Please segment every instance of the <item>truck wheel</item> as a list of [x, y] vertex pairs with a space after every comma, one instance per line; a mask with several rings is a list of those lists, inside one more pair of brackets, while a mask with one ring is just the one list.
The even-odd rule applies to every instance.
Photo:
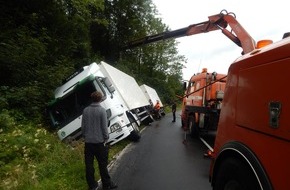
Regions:
[[136, 142], [140, 140], [141, 136], [138, 123], [133, 118], [129, 117], [129, 121], [131, 122], [131, 127], [132, 125], [133, 130], [128, 137], [128, 139], [134, 142]]
[[219, 170], [217, 171], [216, 178], [214, 185], [214, 190], [245, 190], [243, 189], [250, 190], [256, 190], [261, 189], [261, 188], [255, 175], [248, 165], [241, 161], [237, 159], [233, 158], [228, 158], [219, 166]]
[[195, 138], [199, 136], [198, 126], [196, 122], [195, 123], [195, 118], [192, 116], [189, 117], [188, 126], [189, 132], [191, 136]]

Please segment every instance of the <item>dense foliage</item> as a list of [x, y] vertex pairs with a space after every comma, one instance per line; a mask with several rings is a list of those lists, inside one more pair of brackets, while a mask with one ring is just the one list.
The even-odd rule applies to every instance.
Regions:
[[[19, 184], [12, 184], [16, 180], [25, 190], [24, 184], [32, 183], [37, 185], [40, 180], [52, 179], [53, 175], [60, 178], [67, 175], [63, 173], [56, 174], [55, 167], [59, 172], [66, 167], [58, 165], [50, 166], [39, 166], [44, 162], [48, 163], [53, 162], [58, 164], [59, 160], [48, 160], [52, 159], [68, 159], [69, 165], [76, 160], [69, 161], [68, 155], [52, 155], [61, 153], [66, 154], [62, 149], [58, 151], [62, 145], [49, 143], [57, 140], [54, 134], [46, 134], [45, 125], [45, 109], [48, 103], [53, 97], [54, 89], [61, 84], [62, 80], [81, 67], [95, 61], [103, 60], [134, 77], [140, 85], [145, 84], [155, 88], [165, 105], [170, 103], [175, 98], [175, 94], [182, 94], [180, 82], [182, 75], [182, 64], [186, 59], [178, 54], [175, 40], [170, 40], [130, 49], [124, 48], [129, 41], [148, 35], [155, 34], [169, 29], [158, 16], [158, 12], [150, 0], [11, 0], [0, 2], [0, 111], [0, 141], [4, 146], [0, 146], [0, 153], [1, 181], [7, 185], [2, 187], [17, 187]], [[26, 183], [17, 179], [17, 175], [23, 175], [27, 171], [25, 180], [33, 180]], [[49, 186], [48, 181], [46, 186], [52, 189], [67, 189], [60, 186]], [[52, 153], [51, 157], [43, 156]], [[39, 170], [34, 170], [36, 164]]]

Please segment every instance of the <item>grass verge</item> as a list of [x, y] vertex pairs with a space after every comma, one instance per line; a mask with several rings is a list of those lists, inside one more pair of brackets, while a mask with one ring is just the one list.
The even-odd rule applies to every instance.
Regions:
[[[20, 124], [16, 122], [6, 113], [0, 113], [0, 189], [9, 190], [44, 190], [51, 189], [76, 190], [87, 189], [87, 186], [85, 178], [85, 172], [83, 151], [84, 145], [82, 142], [78, 142], [73, 148], [59, 141], [56, 134], [47, 131], [43, 126], [30, 123]], [[113, 160], [115, 155], [125, 148], [131, 141], [124, 140], [111, 147], [109, 155], [109, 161]], [[95, 161], [96, 174], [96, 178], [99, 179], [98, 167]]]

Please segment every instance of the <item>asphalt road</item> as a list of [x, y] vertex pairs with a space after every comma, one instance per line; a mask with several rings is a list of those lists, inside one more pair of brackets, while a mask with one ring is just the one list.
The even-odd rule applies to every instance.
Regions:
[[151, 126], [147, 126], [142, 132], [142, 137], [139, 143], [133, 143], [126, 147], [122, 153], [118, 157], [112, 166], [109, 168], [112, 179], [119, 185], [118, 190], [203, 190], [207, 190], [211, 189], [208, 177], [210, 162], [210, 160], [203, 157], [203, 155], [207, 148], [199, 139], [194, 139], [187, 137], [186, 143], [183, 142], [185, 137], [184, 132], [181, 127], [180, 113], [177, 113], [177, 122], [171, 123], [172, 115], [169, 113], [160, 120], [152, 123]]

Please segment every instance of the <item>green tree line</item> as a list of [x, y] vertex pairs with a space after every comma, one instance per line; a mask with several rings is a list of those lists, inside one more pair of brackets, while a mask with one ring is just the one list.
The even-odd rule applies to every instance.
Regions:
[[81, 67], [95, 61], [104, 61], [134, 77], [141, 84], [146, 84], [155, 88], [165, 103], [169, 103], [178, 94], [182, 93], [179, 82], [182, 77], [182, 64], [186, 59], [178, 54], [176, 41], [172, 40], [165, 41], [138, 47], [133, 49], [123, 49], [127, 42], [148, 35], [159, 33], [169, 29], [158, 16], [158, 11], [151, 0], [10, 0], [0, 2], [0, 19], [1, 23], [0, 42], [0, 110], [7, 110], [17, 119], [24, 119], [43, 120], [45, 115], [44, 111], [47, 104], [53, 97], [53, 90], [61, 84], [62, 80]]

